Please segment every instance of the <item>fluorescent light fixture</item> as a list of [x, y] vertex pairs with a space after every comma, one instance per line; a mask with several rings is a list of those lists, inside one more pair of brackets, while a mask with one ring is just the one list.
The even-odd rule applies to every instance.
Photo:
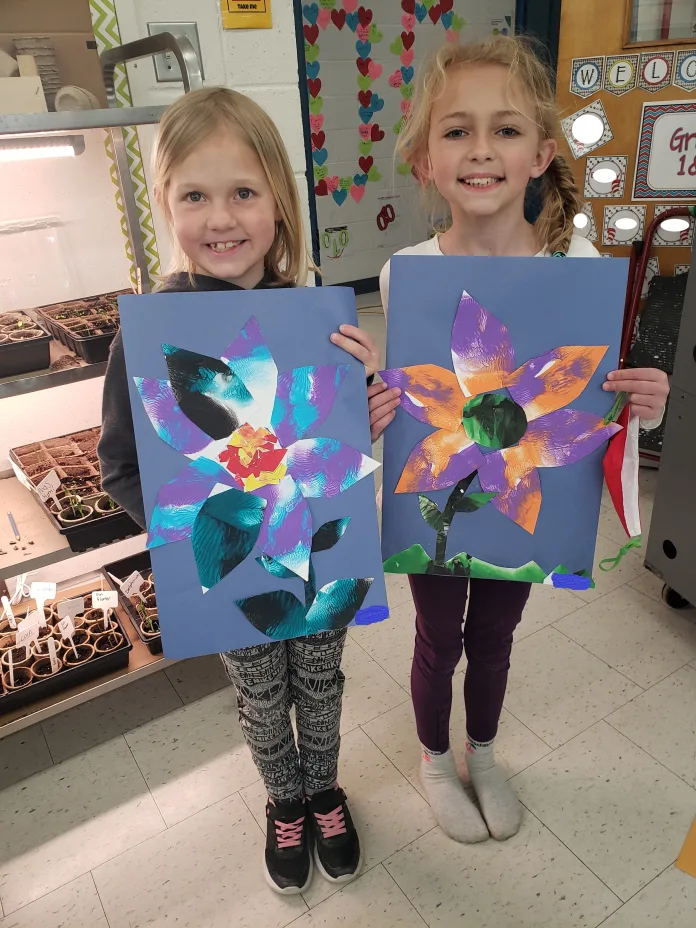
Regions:
[[85, 147], [83, 135], [56, 135], [51, 136], [36, 137], [28, 136], [0, 139], [0, 162], [12, 162], [62, 157], [74, 157], [82, 153]]

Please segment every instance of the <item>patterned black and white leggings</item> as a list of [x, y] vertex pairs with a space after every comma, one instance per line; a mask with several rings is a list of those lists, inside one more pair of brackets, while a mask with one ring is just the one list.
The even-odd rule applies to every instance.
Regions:
[[[344, 677], [340, 667], [347, 630], [341, 629], [286, 641], [267, 643], [245, 649], [223, 652], [221, 657], [227, 673], [236, 690], [241, 725], [245, 739], [271, 798], [277, 801], [292, 800], [333, 787], [336, 782], [340, 741], [339, 734]], [[297, 742], [296, 744], [289, 711], [294, 703], [296, 711]]]

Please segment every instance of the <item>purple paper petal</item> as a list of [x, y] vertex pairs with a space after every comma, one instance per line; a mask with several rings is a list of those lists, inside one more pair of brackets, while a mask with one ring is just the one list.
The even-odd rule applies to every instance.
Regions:
[[497, 494], [490, 503], [503, 514], [530, 533], [534, 533], [542, 501], [541, 488], [538, 471], [533, 466], [522, 473], [512, 469], [507, 465], [504, 451], [483, 455], [483, 460], [478, 470], [478, 475], [482, 489], [486, 492], [493, 492]]
[[462, 393], [457, 379], [453, 372], [435, 365], [426, 364], [410, 366], [402, 369], [392, 369], [379, 372], [381, 379], [391, 388], [397, 387], [401, 390], [400, 405], [408, 414], [422, 422], [453, 431], [457, 430], [461, 423], [463, 410], [466, 400]]
[[483, 457], [476, 444], [466, 436], [462, 426], [455, 434], [441, 429], [426, 437], [415, 446], [405, 466], [395, 492], [406, 493], [432, 491], [452, 486], [478, 468]]
[[270, 484], [254, 491], [254, 494], [267, 500], [268, 505], [257, 543], [259, 548], [266, 554], [306, 581], [309, 576], [309, 560], [312, 537], [312, 521], [309, 507], [293, 478], [287, 475], [278, 485]]
[[614, 423], [604, 425], [603, 419], [591, 413], [572, 409], [562, 409], [550, 413], [530, 423], [525, 434], [517, 445], [504, 451], [505, 459], [511, 462], [523, 459], [527, 461], [531, 467], [553, 467], [564, 466], [575, 463], [593, 452], [620, 430], [621, 426]]
[[191, 537], [194, 522], [201, 508], [217, 483], [240, 489], [234, 478], [218, 464], [206, 458], [200, 458], [190, 463], [171, 480], [160, 487], [150, 521], [146, 548], [150, 549], [162, 545], [181, 541]]
[[211, 438], [184, 415], [167, 380], [150, 378], [136, 378], [134, 380], [146, 412], [158, 436], [177, 451], [186, 454], [192, 454], [200, 451], [210, 444]]
[[506, 327], [464, 290], [452, 328], [451, 346], [453, 365], [463, 393], [468, 397], [499, 388], [509, 373], [514, 369], [514, 350]]
[[331, 498], [344, 491], [379, 467], [379, 463], [368, 457], [356, 449], [336, 439], [322, 438], [300, 440], [292, 444], [288, 449], [285, 461], [289, 473], [297, 483], [303, 495], [310, 498]]
[[551, 350], [536, 358], [531, 359], [510, 375], [505, 385], [511, 396], [524, 410], [529, 422], [556, 410], [567, 406], [578, 398], [590, 381], [607, 350], [607, 346], [562, 346]]
[[349, 369], [348, 365], [304, 366], [281, 374], [278, 380], [277, 393], [271, 421], [273, 430], [283, 446], [287, 447], [295, 441], [302, 438], [324, 421], [332, 410], [338, 391], [345, 376]]
[[275, 397], [278, 375], [277, 367], [263, 336], [256, 318], [251, 317], [240, 333], [223, 354], [222, 359], [243, 382], [259, 407], [259, 420], [264, 423], [270, 423]]

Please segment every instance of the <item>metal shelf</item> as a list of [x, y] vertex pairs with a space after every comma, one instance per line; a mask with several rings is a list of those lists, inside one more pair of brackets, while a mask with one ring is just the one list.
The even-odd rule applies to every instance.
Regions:
[[144, 125], [159, 123], [166, 106], [147, 106], [145, 107], [123, 107], [93, 110], [31, 114], [6, 115], [0, 116], [0, 137], [25, 135], [50, 134], [83, 131], [93, 129]]

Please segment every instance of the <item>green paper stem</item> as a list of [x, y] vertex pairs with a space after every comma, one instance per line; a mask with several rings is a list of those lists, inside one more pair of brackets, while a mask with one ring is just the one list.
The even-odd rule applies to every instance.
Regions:
[[628, 395], [624, 392], [619, 392], [616, 396], [612, 407], [603, 421], [605, 425], [615, 422], [618, 418], [623, 410], [624, 407], [628, 401]]

